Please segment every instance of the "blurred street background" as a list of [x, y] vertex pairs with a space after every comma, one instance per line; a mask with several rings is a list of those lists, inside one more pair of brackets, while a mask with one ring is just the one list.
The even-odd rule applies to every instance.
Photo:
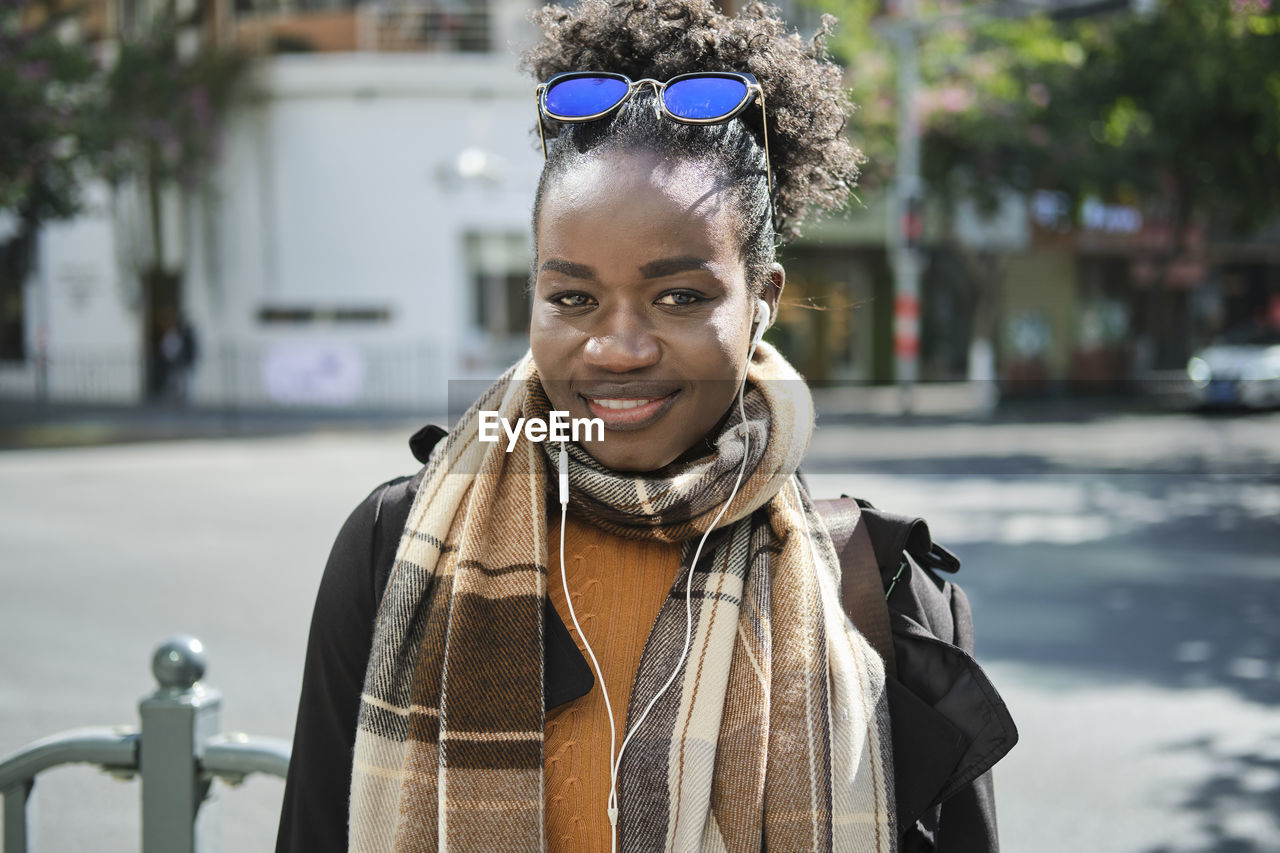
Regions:
[[[936, 538], [958, 552], [977, 621], [979, 656], [1012, 707], [1023, 741], [996, 770], [1004, 848], [1015, 853], [1280, 852], [1280, 220], [1280, 11], [1271, 0], [779, 0], [780, 11], [808, 38], [829, 11], [842, 21], [827, 41], [858, 106], [848, 134], [866, 156], [856, 202], [783, 249], [789, 284], [769, 338], [813, 384], [822, 418], [805, 469], [818, 495], [858, 494], [889, 510], [928, 518]], [[0, 0], [0, 758], [38, 737], [69, 727], [135, 722], [152, 648], [170, 633], [194, 633], [210, 648], [209, 682], [225, 692], [224, 728], [290, 737], [312, 596], [330, 544], [347, 512], [380, 481], [415, 469], [404, 442], [417, 426], [446, 412], [449, 380], [493, 378], [527, 348], [530, 207], [540, 166], [531, 82], [516, 71], [535, 0]], [[46, 850], [137, 850], [138, 785], [71, 768], [40, 778], [36, 824]], [[269, 850], [283, 785], [255, 777], [238, 790], [219, 787], [224, 850]]]

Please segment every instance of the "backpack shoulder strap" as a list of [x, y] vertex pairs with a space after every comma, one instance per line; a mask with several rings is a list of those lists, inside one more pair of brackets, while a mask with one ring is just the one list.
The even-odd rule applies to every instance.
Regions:
[[814, 500], [815, 508], [826, 524], [841, 564], [841, 600], [845, 611], [853, 623], [883, 659], [886, 673], [896, 677], [896, 664], [883, 585], [876, 556], [864, 517], [857, 502], [851, 498]]
[[446, 430], [436, 424], [427, 424], [417, 431], [409, 440], [410, 449], [416, 459], [422, 463], [428, 462], [432, 451], [438, 442], [448, 434]]

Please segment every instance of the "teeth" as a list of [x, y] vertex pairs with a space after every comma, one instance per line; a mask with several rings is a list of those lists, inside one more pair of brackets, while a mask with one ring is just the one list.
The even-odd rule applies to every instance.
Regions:
[[591, 398], [594, 403], [604, 408], [615, 410], [622, 410], [633, 409], [647, 404], [658, 398], [635, 399]]

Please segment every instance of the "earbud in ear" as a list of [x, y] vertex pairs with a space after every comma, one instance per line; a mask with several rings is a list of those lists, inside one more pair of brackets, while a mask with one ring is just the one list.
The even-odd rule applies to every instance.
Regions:
[[755, 313], [754, 318], [755, 328], [752, 340], [753, 349], [762, 339], [765, 332], [772, 322], [772, 313], [767, 303], [762, 299], [758, 298], [755, 303]]
[[757, 322], [764, 322], [767, 328], [772, 322], [771, 310], [766, 301], [758, 297], [755, 301], [755, 318]]

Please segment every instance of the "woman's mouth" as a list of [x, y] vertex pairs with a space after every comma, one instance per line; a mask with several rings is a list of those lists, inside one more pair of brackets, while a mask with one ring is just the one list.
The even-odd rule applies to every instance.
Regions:
[[608, 429], [627, 430], [636, 430], [645, 428], [661, 417], [674, 401], [679, 392], [674, 391], [664, 396], [645, 396], [641, 397], [621, 396], [592, 396], [582, 395], [592, 416], [600, 418]]

